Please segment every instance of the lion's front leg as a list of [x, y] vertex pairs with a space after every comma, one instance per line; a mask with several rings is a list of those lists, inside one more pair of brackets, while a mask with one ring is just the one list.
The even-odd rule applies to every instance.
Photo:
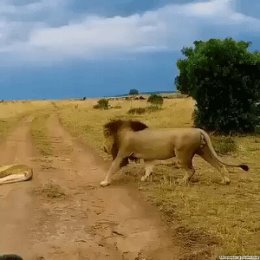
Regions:
[[111, 176], [120, 169], [120, 165], [122, 161], [122, 159], [117, 157], [112, 163], [105, 177], [105, 179], [99, 184], [103, 187], [108, 186], [111, 182]]
[[145, 162], [145, 172], [144, 176], [141, 177], [141, 181], [146, 181], [149, 176], [150, 176], [152, 172], [154, 167], [154, 163], [152, 162], [146, 162], [145, 160], [144, 164]]

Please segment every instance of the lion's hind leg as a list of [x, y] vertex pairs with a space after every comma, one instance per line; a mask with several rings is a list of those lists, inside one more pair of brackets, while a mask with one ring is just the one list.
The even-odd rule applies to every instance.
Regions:
[[221, 175], [222, 180], [221, 181], [222, 184], [230, 184], [230, 182], [231, 182], [229, 177], [229, 173], [226, 167], [222, 164], [213, 156], [211, 152], [207, 146], [204, 147], [204, 148], [200, 150], [197, 154], [199, 155], [206, 161], [215, 168], [216, 168]]
[[194, 155], [192, 154], [188, 154], [184, 152], [186, 151], [181, 151], [177, 150], [176, 152], [177, 164], [182, 168], [185, 170], [185, 174], [183, 178], [180, 183], [181, 184], [188, 184], [195, 172], [195, 170], [193, 166], [192, 161]]

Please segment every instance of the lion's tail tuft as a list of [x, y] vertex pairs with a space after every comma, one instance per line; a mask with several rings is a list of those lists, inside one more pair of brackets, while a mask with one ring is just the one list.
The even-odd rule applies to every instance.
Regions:
[[249, 166], [245, 164], [240, 164], [239, 167], [245, 171], [249, 171]]

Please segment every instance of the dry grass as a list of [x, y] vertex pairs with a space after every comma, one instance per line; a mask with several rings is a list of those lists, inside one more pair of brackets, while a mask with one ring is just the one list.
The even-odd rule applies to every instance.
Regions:
[[44, 112], [38, 113], [37, 114], [34, 118], [31, 125], [31, 132], [33, 143], [35, 148], [38, 152], [40, 154], [43, 156], [48, 156], [52, 155], [52, 148], [51, 143], [49, 139], [48, 132], [48, 130], [46, 126], [46, 121], [49, 117], [49, 112], [48, 114], [45, 110]]
[[10, 131], [17, 123], [19, 120], [19, 118], [11, 118], [9, 119], [0, 119], [0, 141], [6, 137], [6, 136]]
[[53, 183], [49, 183], [44, 185], [43, 185], [34, 189], [33, 192], [38, 195], [43, 196], [50, 199], [63, 199], [67, 196], [66, 195], [64, 191], [61, 186]]
[[49, 101], [36, 101], [32, 102], [28, 101], [19, 101], [15, 102], [13, 101], [11, 102], [4, 102], [0, 103], [0, 141], [11, 131], [22, 118], [30, 114], [31, 113], [44, 108], [45, 107], [49, 105]]
[[9, 101], [11, 102], [6, 102], [0, 103], [0, 119], [7, 119], [16, 117], [20, 115], [25, 115], [23, 114], [29, 113], [33, 111], [42, 109], [49, 105], [51, 103], [48, 101], [20, 101], [14, 102], [16, 101]]
[[214, 144], [215, 151], [219, 154], [223, 155], [230, 154], [231, 154], [237, 151], [237, 144], [234, 139], [230, 136], [214, 136], [213, 138], [212, 136], [212, 141]]
[[[59, 108], [59, 116], [62, 124], [70, 131], [73, 136], [80, 137], [80, 139], [96, 148], [103, 157], [104, 155], [102, 148], [103, 138], [102, 127], [108, 120], [116, 118], [129, 118], [141, 120], [150, 125], [156, 127], [164, 126], [166, 127], [191, 126], [192, 109], [194, 102], [190, 99], [183, 99], [165, 100], [162, 110], [159, 110], [152, 113], [139, 115], [132, 115], [127, 113], [131, 107], [147, 107], [147, 100], [137, 101], [128, 101], [122, 100], [114, 101], [110, 101], [110, 104], [114, 107], [121, 106], [121, 109], [115, 109], [113, 108], [105, 111], [93, 109], [93, 105], [98, 101], [94, 99], [93, 100], [85, 101], [57, 102], [56, 104]], [[78, 104], [78, 108], [74, 107]]]
[[[220, 179], [218, 173], [210, 166], [199, 158], [195, 158], [194, 162], [199, 181], [192, 183], [187, 187], [182, 187], [177, 184], [179, 178], [183, 177], [183, 171], [175, 169], [169, 166], [161, 165], [157, 166], [154, 174], [148, 183], [138, 183], [140, 189], [146, 194], [148, 199], [157, 205], [169, 222], [175, 233], [179, 234], [187, 249], [188, 255], [185, 259], [209, 259], [209, 253], [214, 249], [217, 255], [260, 255], [259, 238], [260, 233], [259, 222], [259, 213], [260, 205], [259, 194], [260, 172], [259, 162], [260, 154], [259, 137], [249, 136], [247, 137], [235, 137], [236, 151], [228, 149], [233, 154], [224, 156], [224, 160], [248, 162], [251, 168], [249, 174], [236, 169], [231, 171], [231, 186], [223, 186], [219, 184]], [[147, 101], [109, 101], [112, 106], [121, 106], [123, 109], [112, 109], [101, 111], [92, 109], [97, 100], [61, 102], [56, 102], [62, 124], [75, 136], [96, 148], [103, 157], [107, 158], [101, 149], [103, 140], [102, 131], [102, 125], [110, 119], [115, 118], [137, 118], [152, 127], [192, 127], [192, 115], [194, 103], [190, 98], [166, 99], [162, 110], [135, 116], [127, 114], [128, 109], [135, 107], [147, 107]], [[123, 171], [128, 175], [133, 176], [127, 181], [135, 181], [141, 177], [136, 176], [142, 166], [129, 166]]]

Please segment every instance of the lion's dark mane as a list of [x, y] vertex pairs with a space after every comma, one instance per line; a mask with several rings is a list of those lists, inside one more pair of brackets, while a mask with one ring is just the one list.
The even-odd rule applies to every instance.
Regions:
[[[114, 140], [114, 144], [113, 144], [111, 152], [112, 154], [113, 160], [115, 159], [118, 153], [119, 147], [118, 131], [123, 128], [129, 128], [130, 130], [135, 132], [144, 130], [145, 129], [149, 127], [145, 124], [137, 120], [123, 120], [119, 119], [117, 120], [112, 120], [104, 125], [103, 130], [104, 128], [104, 135], [105, 137], [109, 136], [113, 136]], [[133, 156], [129, 156], [129, 157], [124, 158], [120, 165], [120, 167], [122, 167], [128, 164], [128, 159], [134, 160], [138, 159]]]

